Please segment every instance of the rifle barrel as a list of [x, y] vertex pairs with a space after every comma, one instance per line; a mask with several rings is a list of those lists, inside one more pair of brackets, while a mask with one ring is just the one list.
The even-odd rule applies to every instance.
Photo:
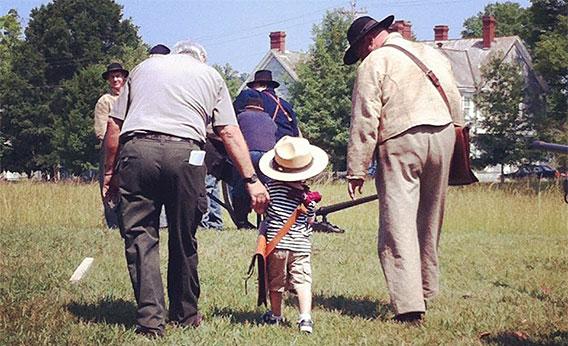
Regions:
[[535, 141], [531, 143], [530, 147], [531, 149], [542, 150], [551, 151], [560, 153], [564, 154], [568, 154], [568, 145], [549, 143], [541, 141]]
[[316, 216], [324, 216], [328, 214], [355, 206], [373, 201], [379, 198], [376, 193], [375, 195], [368, 196], [357, 199], [350, 201], [342, 202], [319, 208], [316, 212]]

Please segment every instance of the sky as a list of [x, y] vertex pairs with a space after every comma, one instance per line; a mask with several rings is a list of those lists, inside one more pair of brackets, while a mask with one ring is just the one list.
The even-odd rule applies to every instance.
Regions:
[[[191, 39], [202, 44], [208, 52], [209, 62], [223, 65], [228, 63], [239, 72], [251, 72], [270, 48], [269, 32], [273, 31], [286, 31], [286, 49], [294, 51], [307, 51], [313, 42], [312, 29], [315, 25], [319, 24], [327, 11], [340, 8], [350, 10], [352, 1], [346, 0], [201, 0], [114, 0], [123, 6], [123, 17], [132, 19], [133, 23], [139, 27], [139, 33], [143, 40], [151, 46], [160, 43], [173, 47], [178, 40]], [[482, 11], [487, 4], [505, 1], [497, 0], [357, 0], [356, 9], [376, 19], [380, 20], [390, 14], [394, 14], [395, 18], [410, 21], [414, 32], [418, 40], [432, 40], [434, 35], [433, 26], [443, 24], [449, 26], [449, 38], [459, 38], [464, 20]], [[52, 2], [48, 0], [0, 0], [0, 15], [4, 15], [12, 8], [16, 8], [26, 27], [31, 9]], [[529, 0], [515, 0], [523, 7], [530, 6]]]

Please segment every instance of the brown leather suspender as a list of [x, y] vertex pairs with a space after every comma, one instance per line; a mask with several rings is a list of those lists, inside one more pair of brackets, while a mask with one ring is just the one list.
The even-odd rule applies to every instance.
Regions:
[[437, 77], [434, 72], [430, 69], [419, 59], [413, 54], [404, 48], [397, 45], [391, 44], [386, 44], [382, 47], [391, 47], [397, 49], [405, 54], [415, 63], [419, 66], [439, 92], [447, 107], [451, 115], [451, 109], [448, 98]]
[[278, 112], [278, 109], [282, 109], [283, 112], [286, 116], [288, 120], [288, 121], [292, 122], [293, 120], [289, 114], [284, 108], [281, 104], [281, 103], [278, 97], [276, 95], [276, 97], [270, 93], [268, 92], [263, 92], [270, 97], [275, 101], [277, 105], [275, 109], [273, 116], [272, 114], [272, 118], [274, 121]]

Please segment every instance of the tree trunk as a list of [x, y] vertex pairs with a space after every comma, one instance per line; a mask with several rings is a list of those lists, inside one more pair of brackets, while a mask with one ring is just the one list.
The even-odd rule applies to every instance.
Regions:
[[501, 164], [501, 173], [500, 177], [501, 183], [504, 183], [505, 182], [504, 171], [504, 164]]

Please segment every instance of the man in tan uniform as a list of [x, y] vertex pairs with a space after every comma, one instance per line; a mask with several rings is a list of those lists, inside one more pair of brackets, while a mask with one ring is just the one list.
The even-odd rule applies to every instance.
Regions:
[[[387, 31], [395, 17], [389, 16], [379, 22], [369, 17], [360, 17], [353, 22], [346, 34], [351, 47], [345, 52], [344, 63], [350, 65], [361, 59], [352, 96], [352, 114], [347, 166], [349, 196], [353, 199], [358, 188], [360, 193], [368, 167], [375, 153], [378, 162], [376, 184], [379, 196], [379, 255], [397, 321], [403, 322], [420, 323], [426, 310], [426, 301], [439, 291], [438, 248], [439, 233], [442, 225], [445, 198], [448, 184], [449, 167], [455, 141], [454, 122], [460, 123], [461, 98], [448, 61], [439, 51], [423, 44], [406, 40], [398, 33]], [[449, 99], [450, 111], [436, 88], [414, 61], [397, 49], [384, 45], [398, 45], [416, 56], [436, 74]]]
[[107, 122], [113, 105], [118, 98], [122, 87], [126, 81], [129, 73], [127, 70], [123, 69], [119, 63], [112, 63], [107, 66], [107, 70], [102, 74], [102, 78], [107, 81], [111, 91], [101, 96], [97, 102], [94, 113], [94, 128], [97, 139], [102, 142], [103, 139], [106, 132]]
[[[94, 113], [94, 126], [95, 134], [101, 145], [107, 129], [107, 123], [113, 106], [119, 96], [121, 89], [125, 83], [128, 76], [129, 72], [122, 67], [119, 63], [112, 63], [107, 66], [107, 70], [102, 74], [102, 78], [107, 81], [111, 91], [101, 96], [97, 102]], [[116, 212], [106, 203], [104, 203], [104, 211], [106, 223], [109, 228], [114, 228], [118, 227], [118, 222]], [[99, 181], [102, 190], [103, 174], [104, 150], [101, 150], [101, 159], [99, 163]]]

